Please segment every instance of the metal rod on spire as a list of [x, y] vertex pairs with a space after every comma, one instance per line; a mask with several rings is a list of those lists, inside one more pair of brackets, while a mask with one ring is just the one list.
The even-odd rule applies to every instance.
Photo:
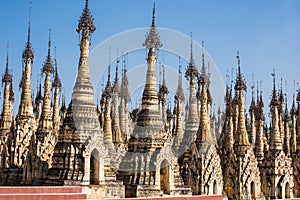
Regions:
[[204, 53], [204, 41], [202, 41], [202, 75], [204, 79], [206, 77], [204, 77], [206, 74], [205, 64]]
[[49, 35], [48, 48], [48, 56], [50, 56], [51, 42], [51, 27], [49, 30]]
[[276, 73], [275, 75], [275, 69], [273, 69], [273, 73], [271, 73], [271, 75], [273, 78], [273, 91], [277, 90], [276, 89], [275, 83], [276, 79], [275, 81], [276, 78], [275, 77]]
[[239, 51], [237, 51], [237, 55], [236, 58], [237, 56], [238, 66], [238, 76], [241, 76], [240, 65], [240, 60]]
[[252, 87], [251, 85], [252, 93], [252, 99], [254, 99], [254, 92], [255, 84], [254, 77], [254, 73], [252, 73]]
[[155, 27], [155, 1], [153, 4], [152, 20], [152, 25], [150, 26]]
[[30, 44], [30, 29], [31, 17], [32, 7], [32, 3], [30, 0], [30, 8], [29, 12], [28, 27], [28, 39], [27, 44]]
[[191, 58], [191, 62], [193, 59], [193, 44], [192, 31], [190, 34], [191, 39], [190, 48], [190, 53], [191, 55], [190, 54]]
[[7, 43], [7, 50], [6, 63], [6, 70], [8, 73], [8, 64], [9, 50], [9, 43]]

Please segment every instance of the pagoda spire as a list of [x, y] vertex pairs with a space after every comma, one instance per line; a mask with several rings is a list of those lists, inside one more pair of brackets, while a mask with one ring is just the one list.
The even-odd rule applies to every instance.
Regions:
[[273, 73], [272, 72], [273, 82], [273, 91], [272, 98], [270, 104], [272, 117], [271, 128], [270, 150], [277, 151], [283, 150], [282, 149], [282, 143], [280, 135], [279, 126], [279, 118], [278, 107], [280, 103], [277, 97], [276, 90], [276, 78], [275, 69]]
[[208, 105], [208, 92], [207, 94], [208, 88], [208, 78], [206, 73], [204, 55], [203, 46], [203, 42], [202, 45], [202, 72], [199, 79], [200, 84], [202, 88], [201, 89], [200, 100], [201, 104], [200, 109], [200, 120], [199, 127], [197, 133], [197, 139], [198, 147], [199, 149], [203, 142], [215, 143], [214, 142], [214, 138], [211, 134], [210, 123], [209, 114], [211, 114], [207, 111], [209, 110]]
[[[97, 110], [94, 101], [94, 91], [92, 86], [90, 77], [89, 58], [89, 51], [91, 39], [91, 36], [96, 29], [88, 6], [90, 2], [86, 1], [85, 7], [79, 20], [78, 26], [76, 30], [78, 32], [80, 39], [80, 56], [78, 66], [78, 71], [74, 87], [73, 86], [72, 98], [67, 111], [66, 117], [70, 119], [64, 121], [69, 125], [66, 127], [78, 130], [77, 134], [73, 134], [73, 140], [81, 143], [86, 141], [86, 139], [90, 137], [92, 131], [100, 130], [99, 119], [98, 121]], [[84, 129], [84, 133], [80, 131]]]
[[245, 121], [245, 117], [244, 94], [244, 90], [246, 90], [246, 86], [242, 77], [240, 66], [240, 59], [239, 52], [237, 52], [238, 72], [236, 80], [235, 89], [237, 93], [238, 117], [237, 115], [238, 119], [237, 133], [237, 147], [238, 149], [237, 154], [239, 155], [243, 155], [245, 152], [250, 146], [247, 133]]
[[198, 76], [198, 70], [196, 66], [195, 65], [193, 57], [193, 49], [192, 42], [193, 44], [192, 35], [191, 33], [191, 43], [190, 48], [191, 46], [190, 53], [190, 59], [188, 67], [186, 71], [185, 76], [189, 82], [189, 89], [190, 89], [189, 93], [188, 112], [187, 118], [186, 121], [186, 129], [189, 133], [188, 132], [189, 136], [187, 137], [191, 137], [193, 138], [188, 138], [193, 140], [198, 129], [199, 123], [199, 118], [197, 110], [196, 88], [195, 80]]
[[[5, 72], [3, 76], [2, 77], [2, 83], [4, 83], [4, 91], [3, 93], [4, 95], [3, 102], [2, 119], [5, 123], [6, 121], [11, 122], [12, 120], [13, 115], [12, 112], [12, 102], [14, 98], [13, 95], [14, 95], [12, 91], [12, 76], [9, 71], [8, 62], [8, 53], [9, 45], [7, 42], [7, 48], [6, 65]], [[7, 124], [3, 124], [3, 128], [5, 129], [9, 129], [10, 127], [11, 126]]]
[[54, 68], [51, 56], [51, 30], [50, 28], [49, 33], [48, 48], [48, 52], [45, 63], [44, 64], [42, 70], [43, 73], [45, 73], [44, 88], [44, 98], [41, 116], [40, 124], [39, 129], [42, 130], [47, 129], [51, 129], [52, 127], [52, 121], [51, 102], [51, 75], [54, 71]]
[[291, 149], [290, 142], [290, 126], [289, 121], [290, 123], [290, 118], [288, 110], [287, 101], [287, 97], [286, 95], [285, 102], [285, 107], [283, 123], [284, 123], [284, 131], [283, 129], [284, 134], [284, 138], [283, 147], [284, 151], [288, 157], [289, 156], [290, 156]]
[[159, 94], [159, 100], [161, 104], [161, 110], [164, 123], [168, 122], [167, 121], [166, 103], [166, 96], [168, 93], [168, 89], [166, 85], [165, 76], [165, 68], [164, 64], [160, 65], [162, 66], [163, 74], [163, 78], [161, 86], [160, 86], [158, 94]]
[[146, 77], [146, 82], [145, 87], [143, 92], [142, 103], [142, 109], [145, 109], [151, 105], [149, 104], [155, 104], [157, 108], [155, 109], [158, 109], [158, 97], [156, 89], [156, 73], [155, 69], [156, 63], [156, 49], [157, 49], [162, 46], [155, 23], [155, 5], [154, 3], [153, 9], [152, 24], [148, 33], [147, 34], [145, 41], [143, 44], [148, 50], [148, 54], [147, 63], [148, 67]]
[[185, 98], [182, 86], [182, 69], [181, 60], [179, 56], [178, 78], [178, 84], [177, 91], [175, 97], [176, 103], [176, 126], [175, 133], [176, 135], [175, 146], [180, 146], [181, 143], [183, 138], [183, 103], [185, 100]]
[[105, 117], [104, 123], [103, 130], [105, 134], [105, 141], [109, 142], [113, 142], [112, 137], [112, 132], [111, 115], [111, 105], [112, 89], [110, 79], [111, 68], [110, 61], [110, 52], [111, 46], [109, 49], [109, 61], [108, 72], [108, 76], [106, 86], [104, 90], [103, 94], [105, 98], [104, 119]]
[[255, 85], [254, 80], [254, 74], [252, 74], [252, 81], [253, 83], [251, 87], [252, 94], [252, 98], [251, 103], [249, 109], [250, 116], [251, 120], [250, 125], [251, 126], [250, 131], [251, 131], [250, 138], [252, 146], [253, 147], [255, 148], [256, 137], [256, 133], [255, 118], [256, 109], [254, 93], [254, 87], [255, 89], [254, 83]]
[[62, 85], [59, 77], [58, 70], [56, 54], [56, 46], [55, 49], [55, 56], [54, 60], [55, 72], [55, 76], [54, 80], [52, 84], [52, 86], [54, 89], [54, 98], [53, 115], [53, 125], [55, 130], [57, 130], [59, 129], [60, 121], [60, 106], [59, 108], [60, 100], [60, 93]]
[[176, 98], [181, 101], [183, 101], [181, 102], [185, 101], [185, 98], [182, 85], [182, 67], [180, 59], [180, 58], [179, 56], [179, 60], [178, 75], [178, 86], [176, 94]]
[[128, 104], [130, 101], [131, 100], [129, 91], [128, 90], [128, 81], [126, 63], [126, 58], [124, 54], [123, 54], [122, 73], [121, 85], [120, 94], [120, 117], [120, 128], [122, 135], [122, 137], [124, 141], [127, 140], [128, 122], [129, 122], [128, 111]]
[[[147, 66], [146, 81], [142, 97], [142, 106], [141, 110], [138, 114], [137, 119], [137, 124], [134, 130], [133, 136], [134, 135], [139, 139], [141, 134], [147, 134], [142, 137], [151, 138], [161, 138], [165, 137], [163, 121], [162, 117], [159, 111], [159, 99], [156, 84], [156, 70], [155, 70], [157, 58], [156, 57], [156, 50], [162, 46], [157, 29], [155, 25], [155, 6], [154, 4], [153, 9], [152, 24], [149, 31], [146, 36], [145, 42], [142, 44], [148, 49]], [[149, 126], [156, 130], [155, 134], [149, 132], [147, 128]]]
[[28, 26], [28, 35], [27, 42], [22, 54], [22, 58], [25, 65], [25, 69], [23, 72], [22, 79], [22, 83], [21, 87], [22, 87], [21, 99], [18, 112], [18, 116], [31, 117], [33, 118], [33, 109], [31, 91], [31, 85], [30, 81], [31, 75], [31, 64], [33, 63], [34, 55], [30, 41], [30, 24], [31, 8], [31, 4], [30, 7], [30, 12]]
[[79, 61], [77, 78], [73, 90], [72, 99], [72, 103], [85, 104], [89, 104], [90, 106], [94, 105], [94, 94], [93, 89], [90, 78], [89, 59], [89, 51], [91, 36], [96, 29], [94, 25], [93, 19], [91, 15], [90, 10], [88, 6], [88, 0], [86, 0], [86, 4], [81, 16], [79, 20], [78, 26], [76, 30], [80, 34], [80, 57]]
[[296, 153], [297, 147], [297, 130], [296, 117], [297, 113], [295, 103], [295, 94], [293, 94], [293, 98], [292, 105], [290, 112], [292, 124], [291, 122], [292, 129], [291, 127], [291, 152], [292, 154]]
[[232, 98], [232, 85], [229, 89], [229, 86], [227, 85], [226, 89], [225, 104], [226, 102], [225, 123], [225, 133], [224, 137], [225, 143], [225, 148], [227, 153], [229, 152], [233, 152], [234, 137], [233, 132], [233, 112], [233, 108], [232, 103], [233, 105]]
[[300, 124], [299, 126], [300, 122], [300, 89], [298, 89], [298, 91], [296, 99], [297, 104], [296, 115], [296, 124], [298, 125], [296, 129], [297, 134], [298, 132], [297, 137], [297, 151], [299, 151], [300, 153], [300, 133], [299, 135], [300, 131]]
[[123, 138], [121, 134], [120, 128], [119, 111], [119, 86], [118, 71], [118, 67], [119, 61], [117, 58], [116, 67], [116, 72], [113, 86], [112, 93], [112, 131], [113, 141], [116, 145], [117, 144], [123, 143]]
[[[264, 157], [264, 150], [265, 152], [264, 145], [265, 136], [264, 131], [264, 119], [265, 119], [263, 111], [264, 104], [263, 101], [262, 92], [263, 91], [259, 91], [258, 86], [258, 82], [257, 84], [257, 101], [255, 117], [256, 121], [256, 133], [255, 150], [255, 154], [260, 165], [261, 164], [262, 164]], [[260, 90], [261, 90], [262, 86], [261, 85], [262, 83], [260, 82]]]

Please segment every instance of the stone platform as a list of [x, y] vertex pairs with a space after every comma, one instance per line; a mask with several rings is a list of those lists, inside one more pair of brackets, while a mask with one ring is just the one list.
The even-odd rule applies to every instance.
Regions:
[[83, 189], [85, 188], [81, 187], [0, 187], [0, 200], [51, 200], [55, 199], [56, 200], [62, 200], [67, 199], [82, 200], [87, 199], [87, 194], [84, 194]]
[[[62, 200], [67, 199], [71, 200], [103, 199], [95, 196], [97, 195], [89, 193], [92, 191], [100, 194], [104, 191], [96, 191], [95, 188], [82, 187], [78, 186], [56, 186], [52, 187], [48, 186], [43, 186], [21, 187], [8, 187], [2, 186], [4, 187], [0, 187], [0, 200], [54, 200]], [[178, 197], [170, 196], [161, 196], [163, 197], [151, 198], [140, 198], [138, 199], [157, 200], [214, 200], [222, 200], [222, 196], [182, 196]], [[126, 200], [137, 200], [137, 198], [126, 198]], [[123, 198], [112, 198], [110, 199], [118, 200], [125, 199]], [[109, 200], [110, 198], [106, 198]]]

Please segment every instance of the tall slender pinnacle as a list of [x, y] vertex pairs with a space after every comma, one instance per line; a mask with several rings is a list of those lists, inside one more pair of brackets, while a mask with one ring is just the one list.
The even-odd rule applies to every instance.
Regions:
[[121, 61], [117, 60], [116, 69], [116, 71], [114, 83], [114, 88], [117, 87], [119, 87], [119, 83], [118, 72], [118, 63]]
[[6, 129], [10, 128], [10, 124], [6, 124], [5, 122], [11, 122], [12, 118], [12, 102], [14, 98], [13, 96], [12, 85], [12, 76], [9, 72], [8, 63], [8, 59], [9, 45], [7, 42], [7, 49], [6, 64], [6, 68], [4, 74], [2, 78], [2, 83], [4, 83], [4, 91], [3, 106], [2, 115], [2, 119], [4, 123], [2, 124], [3, 126], [2, 128]]
[[125, 101], [127, 104], [130, 100], [130, 94], [128, 90], [128, 82], [127, 71], [126, 64], [125, 55], [123, 55], [123, 59], [122, 74], [121, 86], [120, 97], [125, 100]]
[[59, 129], [60, 121], [60, 110], [59, 106], [60, 102], [60, 91], [62, 86], [58, 73], [57, 59], [56, 54], [56, 47], [54, 47], [55, 55], [54, 61], [55, 71], [55, 75], [54, 80], [52, 84], [52, 85], [54, 89], [54, 97], [53, 114], [53, 125], [55, 130], [57, 130]]
[[31, 45], [30, 40], [30, 23], [31, 7], [31, 3], [30, 5], [30, 12], [28, 26], [28, 37], [27, 42], [22, 54], [23, 62], [25, 64], [25, 68], [22, 75], [21, 87], [22, 89], [21, 98], [18, 115], [21, 116], [26, 116], [33, 117], [33, 109], [31, 91], [31, 85], [30, 81], [31, 75], [31, 64], [33, 63], [34, 55]]
[[53, 73], [54, 69], [52, 60], [50, 52], [51, 52], [51, 30], [50, 28], [49, 32], [48, 51], [45, 63], [44, 63], [42, 71], [45, 73], [44, 88], [44, 99], [43, 104], [41, 117], [39, 129], [42, 130], [47, 129], [51, 129], [52, 127], [52, 123], [51, 100], [51, 73]]
[[272, 118], [271, 127], [271, 137], [270, 146], [270, 150], [277, 151], [283, 150], [282, 149], [282, 143], [280, 135], [279, 126], [279, 115], [278, 111], [279, 101], [276, 94], [276, 78], [275, 69], [272, 74], [273, 78], [273, 93], [270, 105], [271, 109]]
[[[78, 130], [77, 134], [73, 134], [73, 140], [80, 142], [85, 142], [88, 137], [90, 137], [91, 132], [100, 129], [99, 118], [98, 120], [97, 111], [94, 100], [94, 92], [90, 77], [89, 54], [90, 44], [91, 40], [91, 36], [96, 29], [91, 14], [90, 10], [88, 6], [89, 2], [86, 0], [85, 6], [79, 20], [78, 26], [76, 30], [78, 32], [80, 39], [80, 55], [78, 65], [78, 71], [75, 83], [72, 94], [72, 99], [69, 106], [67, 110], [66, 118], [70, 118], [67, 120], [65, 120], [69, 127], [75, 130]], [[79, 131], [84, 130], [84, 133], [83, 133]]]
[[175, 99], [176, 98], [181, 101], [185, 101], [185, 98], [182, 85], [182, 69], [181, 60], [179, 56], [179, 60], [178, 75], [178, 86], [176, 95]]
[[[156, 86], [156, 69], [155, 71], [156, 63], [156, 50], [162, 46], [158, 33], [156, 26], [151, 26], [149, 31], [146, 36], [145, 42], [142, 44], [148, 49], [147, 64], [146, 81], [143, 92], [142, 99], [142, 108], [137, 117], [137, 124], [133, 132], [134, 137], [138, 138], [143, 137], [154, 139], [159, 138], [163, 138], [165, 135], [165, 131], [163, 127], [163, 120], [159, 110], [159, 101], [158, 94]], [[148, 130], [149, 126], [155, 130], [154, 133], [150, 133]], [[130, 148], [136, 144], [129, 144]], [[154, 18], [151, 19], [154, 20]]]
[[90, 78], [89, 63], [89, 50], [91, 37], [92, 33], [96, 30], [90, 10], [88, 6], [88, 1], [86, 1], [85, 7], [79, 20], [78, 26], [76, 30], [80, 35], [81, 33], [80, 44], [80, 57], [79, 61], [77, 78], [73, 90], [72, 99], [72, 103], [76, 103], [78, 102], [91, 105], [94, 105], [94, 94]]
[[108, 76], [106, 86], [104, 92], [105, 95], [110, 97], [112, 92], [112, 90], [110, 78], [111, 69], [111, 65], [109, 63], [108, 70]]
[[111, 117], [111, 100], [110, 102], [112, 95], [112, 91], [110, 79], [110, 71], [111, 69], [110, 62], [109, 60], [108, 73], [108, 77], [106, 86], [103, 94], [105, 98], [105, 106], [104, 115], [105, 119], [104, 123], [103, 130], [105, 134], [105, 141], [110, 142], [112, 142], [112, 134]]
[[185, 132], [190, 136], [186, 137], [190, 140], [194, 140], [196, 136], [196, 133], [198, 129], [199, 125], [199, 118], [197, 104], [196, 93], [196, 89], [195, 78], [198, 78], [198, 70], [194, 63], [192, 51], [193, 51], [192, 46], [193, 41], [191, 37], [191, 55], [189, 64], [186, 71], [185, 76], [189, 82], [189, 98], [187, 115], [186, 120], [186, 130]]
[[8, 61], [9, 54], [8, 56], [9, 52], [8, 54], [9, 49], [9, 45], [7, 42], [7, 49], [6, 64], [5, 72], [2, 79], [3, 84], [4, 83], [11, 83], [12, 81], [12, 76], [9, 72]]
[[[293, 91], [293, 96], [292, 107], [290, 112], [291, 116], [291, 122], [292, 120], [291, 127], [292, 125], [291, 132], [291, 153], [294, 154], [296, 152], [297, 148], [297, 122], [296, 118], [297, 114], [295, 103], [295, 94]], [[295, 82], [294, 80], [294, 84], [295, 86]], [[295, 89], [294, 90], [295, 92]]]
[[214, 138], [211, 134], [210, 128], [210, 124], [208, 102], [208, 94], [207, 75], [206, 75], [204, 63], [205, 63], [203, 49], [202, 50], [202, 74], [201, 74], [199, 82], [201, 83], [202, 87], [200, 97], [201, 106], [200, 113], [200, 120], [199, 127], [197, 133], [197, 140], [199, 144], [197, 145], [201, 145], [201, 143], [206, 142], [212, 143], [214, 142]]
[[113, 138], [112, 138], [114, 143], [123, 143], [123, 138], [120, 129], [119, 110], [119, 92], [118, 67], [119, 60], [117, 60], [116, 67], [116, 71], [114, 83], [113, 87], [112, 100], [112, 110], [111, 114], [112, 120], [111, 127], [112, 125], [112, 134]]
[[250, 144], [248, 138], [245, 121], [245, 114], [244, 95], [244, 91], [246, 88], [246, 86], [243, 79], [242, 80], [242, 76], [240, 68], [240, 61], [239, 52], [237, 52], [238, 70], [237, 78], [235, 88], [236, 91], [238, 96], [237, 95], [238, 107], [238, 121], [237, 134], [238, 144], [237, 144], [239, 149], [237, 153], [240, 155], [245, 153], [245, 150], [249, 148]]
[[[144, 46], [148, 49], [149, 49], [148, 54], [147, 63], [148, 67], [146, 77], [146, 82], [143, 94], [142, 102], [142, 106], [145, 108], [147, 104], [156, 104], [158, 107], [158, 97], [156, 89], [156, 74], [155, 70], [156, 62], [156, 49], [157, 49], [162, 46], [156, 27], [154, 26], [151, 26], [149, 31], [146, 37], [145, 41], [143, 45]], [[155, 11], [155, 9], [153, 9], [153, 15], [154, 17]], [[152, 20], [156, 19], [153, 17]], [[153, 25], [154, 25], [154, 21], [153, 20]]]

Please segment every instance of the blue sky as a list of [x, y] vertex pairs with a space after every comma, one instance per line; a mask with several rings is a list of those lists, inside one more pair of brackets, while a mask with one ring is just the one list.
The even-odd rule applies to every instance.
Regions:
[[[300, 1], [294, 0], [247, 0], [243, 1], [237, 0], [222, 1], [218, 0], [174, 0], [170, 1], [164, 0], [156, 0], [156, 23], [158, 27], [172, 29], [187, 35], [193, 32], [193, 38], [198, 42], [205, 41], [205, 47], [216, 64], [224, 80], [227, 72], [231, 72], [232, 67], [236, 67], [236, 52], [240, 51], [242, 71], [247, 82], [249, 96], [253, 72], [256, 80], [262, 80], [265, 101], [265, 107], [269, 102], [271, 93], [272, 81], [271, 74], [274, 67], [276, 71], [278, 83], [281, 78], [288, 81], [288, 96], [290, 105], [294, 88], [293, 80], [299, 81], [300, 53]], [[35, 55], [32, 76], [32, 87], [36, 92], [36, 80], [46, 56], [47, 50], [48, 30], [52, 28], [52, 44], [56, 46], [58, 63], [60, 76], [68, 99], [75, 81], [79, 57], [78, 36], [76, 29], [78, 21], [85, 4], [85, 0], [32, 0], [31, 31], [31, 40]], [[91, 49], [111, 36], [127, 30], [150, 26], [151, 18], [153, 1], [147, 0], [130, 0], [126, 1], [116, 0], [90, 0], [90, 8], [95, 21], [96, 30], [93, 35]], [[20, 59], [27, 39], [27, 27], [29, 12], [29, 1], [21, 0], [2, 1], [0, 11], [1, 27], [0, 48], [0, 57], [1, 75], [5, 69], [6, 43], [9, 42], [9, 66], [13, 73], [14, 85], [16, 99], [15, 108], [19, 103], [20, 92], [17, 87], [21, 77], [22, 64]], [[248, 96], [247, 104], [251, 100]]]

